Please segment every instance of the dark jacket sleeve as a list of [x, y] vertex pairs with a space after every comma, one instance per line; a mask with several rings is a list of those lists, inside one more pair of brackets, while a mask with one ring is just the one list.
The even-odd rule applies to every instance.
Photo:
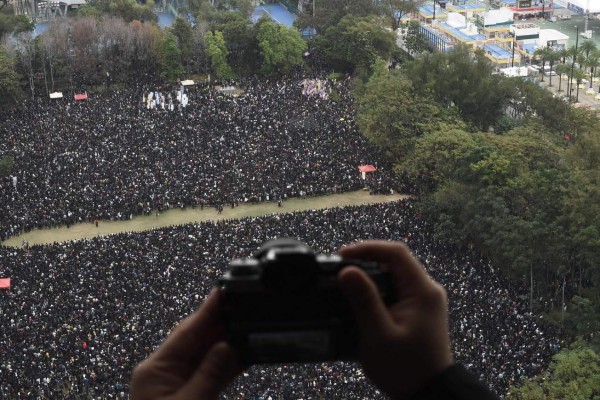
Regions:
[[454, 364], [437, 375], [415, 394], [409, 400], [497, 400], [498, 398], [488, 387], [480, 382], [460, 364]]

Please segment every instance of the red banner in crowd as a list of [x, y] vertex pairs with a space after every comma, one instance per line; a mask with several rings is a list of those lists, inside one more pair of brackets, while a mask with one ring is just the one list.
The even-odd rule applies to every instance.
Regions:
[[10, 289], [11, 285], [11, 278], [0, 278], [0, 289]]

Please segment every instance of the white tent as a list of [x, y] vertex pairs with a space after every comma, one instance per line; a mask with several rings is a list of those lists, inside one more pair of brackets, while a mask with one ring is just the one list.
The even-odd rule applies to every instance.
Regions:
[[527, 67], [507, 67], [509, 68], [504, 68], [499, 71], [505, 76], [512, 77], [524, 77], [528, 76], [528, 71]]
[[183, 80], [181, 83], [181, 85], [186, 86], [190, 86], [195, 84], [196, 83], [192, 80]]
[[49, 97], [52, 99], [56, 99], [63, 98], [63, 96], [62, 92], [52, 92], [54, 93], [50, 93]]

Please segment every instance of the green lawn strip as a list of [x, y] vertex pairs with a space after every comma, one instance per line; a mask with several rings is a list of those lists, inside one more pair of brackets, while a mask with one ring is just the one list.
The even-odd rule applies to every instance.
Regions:
[[44, 244], [76, 240], [127, 232], [140, 232], [164, 227], [212, 220], [235, 219], [273, 214], [335, 207], [378, 203], [395, 201], [409, 196], [399, 194], [389, 195], [369, 195], [368, 191], [361, 190], [355, 192], [303, 198], [295, 198], [284, 201], [282, 207], [278, 207], [277, 202], [269, 202], [257, 204], [243, 204], [235, 208], [225, 207], [222, 214], [218, 214], [215, 208], [188, 208], [184, 210], [174, 209], [162, 213], [158, 217], [154, 214], [147, 216], [136, 216], [132, 220], [122, 221], [100, 221], [98, 228], [92, 223], [75, 224], [69, 228], [65, 226], [56, 228], [36, 230], [13, 237], [1, 243], [3, 246], [20, 247], [24, 239], [28, 241], [29, 245]]

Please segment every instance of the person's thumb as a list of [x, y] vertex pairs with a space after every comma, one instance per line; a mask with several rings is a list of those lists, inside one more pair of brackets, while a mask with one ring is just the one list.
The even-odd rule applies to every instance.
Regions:
[[347, 267], [342, 270], [339, 275], [339, 282], [342, 290], [352, 310], [355, 317], [361, 334], [368, 337], [373, 337], [383, 333], [391, 326], [392, 322], [385, 305], [380, 297], [379, 292], [375, 284], [364, 271], [356, 267]]
[[197, 399], [208, 400], [217, 399], [219, 395], [234, 378], [242, 371], [236, 354], [229, 344], [223, 342], [219, 342], [210, 349], [204, 358], [196, 371], [187, 383], [178, 394], [177, 398], [186, 399]]

